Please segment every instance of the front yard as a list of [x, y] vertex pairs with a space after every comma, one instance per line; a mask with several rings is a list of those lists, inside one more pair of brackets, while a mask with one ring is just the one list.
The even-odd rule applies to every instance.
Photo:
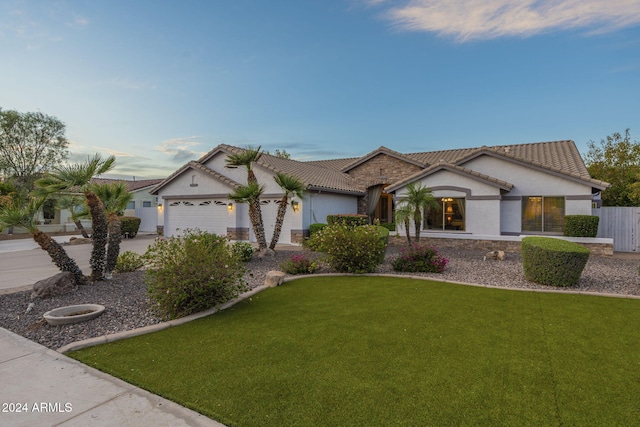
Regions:
[[634, 425], [640, 416], [640, 300], [489, 289], [395, 277], [310, 277], [270, 289], [223, 312], [169, 330], [74, 352], [70, 356], [182, 404], [231, 426], [402, 425]]

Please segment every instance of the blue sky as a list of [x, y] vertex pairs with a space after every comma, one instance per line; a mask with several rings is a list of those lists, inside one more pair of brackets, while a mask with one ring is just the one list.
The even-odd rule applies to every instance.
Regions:
[[266, 150], [284, 149], [300, 160], [361, 156], [382, 145], [401, 152], [409, 152], [572, 139], [585, 154], [588, 142], [630, 128], [633, 140], [640, 132], [640, 0], [213, 0], [209, 1], [121, 0], [56, 1], [0, 0], [0, 108], [44, 112], [65, 122], [73, 162], [96, 152], [117, 155], [117, 166], [112, 176], [144, 178], [164, 177], [219, 144], [260, 145]]

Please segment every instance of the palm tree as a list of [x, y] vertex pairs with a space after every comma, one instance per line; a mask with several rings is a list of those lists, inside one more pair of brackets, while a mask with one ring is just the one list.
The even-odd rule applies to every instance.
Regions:
[[105, 173], [114, 167], [115, 159], [114, 155], [103, 159], [98, 153], [92, 157], [88, 157], [85, 162], [76, 164], [57, 167], [43, 178], [37, 181], [37, 186], [43, 191], [51, 193], [69, 193], [75, 187], [79, 187], [84, 196], [91, 215], [92, 223], [92, 235], [93, 247], [90, 261], [91, 269], [91, 279], [95, 281], [102, 280], [105, 268], [108, 227], [104, 206], [100, 199], [90, 188], [89, 183], [92, 178]]
[[[265, 187], [258, 185], [257, 182], [236, 188], [234, 192], [229, 194], [229, 198], [239, 203], [248, 203], [250, 207], [249, 212], [250, 221], [254, 227], [254, 234], [256, 229], [255, 224], [259, 221], [255, 214], [260, 212], [250, 208], [256, 200], [258, 201], [264, 190]], [[262, 238], [266, 240], [263, 231]], [[262, 249], [266, 249], [266, 245], [265, 247]]]
[[86, 230], [82, 224], [80, 219], [89, 217], [89, 212], [85, 209], [78, 210], [79, 207], [84, 207], [84, 200], [77, 196], [72, 195], [68, 195], [57, 198], [57, 204], [59, 209], [66, 209], [71, 213], [70, 217], [84, 238], [90, 238]]
[[40, 198], [38, 199], [32, 199], [27, 202], [14, 202], [0, 209], [0, 229], [9, 226], [21, 226], [27, 229], [31, 234], [34, 240], [41, 248], [47, 252], [57, 267], [62, 271], [67, 271], [72, 273], [74, 282], [78, 285], [86, 284], [86, 279], [76, 262], [70, 258], [62, 246], [50, 236], [38, 229], [35, 220], [36, 215], [42, 206], [46, 198]]
[[107, 280], [111, 279], [112, 273], [115, 268], [120, 249], [120, 245], [122, 237], [121, 224], [119, 219], [126, 207], [133, 197], [128, 191], [125, 183], [119, 181], [118, 183], [102, 184], [91, 184], [90, 188], [101, 200], [107, 215], [108, 229], [108, 245], [107, 249], [105, 271], [104, 275]]
[[[253, 164], [259, 160], [263, 153], [260, 146], [256, 147], [249, 146], [240, 153], [230, 154], [226, 160], [226, 167], [233, 168], [244, 167], [247, 172], [247, 187], [251, 187], [255, 190], [252, 186], [260, 187], [253, 169]], [[263, 250], [267, 248], [266, 238], [264, 230], [260, 201], [258, 196], [248, 201], [249, 205], [249, 214], [256, 239], [258, 243], [258, 250]]]
[[437, 209], [439, 205], [433, 197], [431, 189], [427, 187], [424, 187], [420, 184], [412, 183], [407, 186], [407, 191], [404, 197], [399, 200], [405, 203], [409, 209], [413, 211], [413, 217], [415, 229], [415, 241], [419, 243], [423, 214], [427, 214], [431, 208]]
[[277, 173], [274, 179], [279, 186], [285, 191], [280, 201], [275, 224], [273, 236], [269, 248], [275, 251], [275, 247], [279, 239], [288, 203], [290, 197], [296, 197], [302, 199], [305, 188], [304, 184], [296, 178], [283, 173]]
[[403, 223], [407, 239], [408, 244], [412, 245], [411, 237], [410, 232], [410, 221], [413, 216], [413, 210], [409, 204], [405, 202], [405, 203], [396, 207], [395, 212], [395, 223]]

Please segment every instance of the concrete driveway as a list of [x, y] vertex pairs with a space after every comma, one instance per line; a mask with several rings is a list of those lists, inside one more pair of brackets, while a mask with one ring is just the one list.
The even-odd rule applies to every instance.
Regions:
[[[30, 289], [34, 283], [58, 273], [59, 271], [47, 253], [43, 250], [31, 239], [0, 241], [0, 294]], [[90, 274], [90, 268], [89, 261], [92, 247], [90, 243], [77, 245], [65, 245], [64, 247], [70, 257], [74, 259], [85, 274]], [[131, 251], [141, 254], [145, 252], [156, 236], [149, 234], [138, 234], [135, 238], [122, 240], [120, 252]], [[71, 236], [55, 236], [56, 240], [63, 243], [69, 240]]]

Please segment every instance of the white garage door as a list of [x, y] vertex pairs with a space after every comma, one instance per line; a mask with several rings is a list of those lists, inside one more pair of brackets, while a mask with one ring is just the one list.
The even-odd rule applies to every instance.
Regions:
[[[267, 241], [267, 244], [270, 244], [275, 226], [280, 199], [266, 199], [261, 201], [261, 208], [265, 233]], [[291, 243], [291, 225], [293, 213], [291, 206], [288, 205], [278, 243]]]
[[166, 205], [167, 212], [165, 218], [165, 234], [168, 236], [184, 234], [185, 230], [190, 229], [198, 229], [204, 231], [211, 232], [222, 236], [226, 236], [230, 218], [228, 214], [227, 205], [225, 201], [209, 199], [192, 199], [188, 200], [171, 200]]

